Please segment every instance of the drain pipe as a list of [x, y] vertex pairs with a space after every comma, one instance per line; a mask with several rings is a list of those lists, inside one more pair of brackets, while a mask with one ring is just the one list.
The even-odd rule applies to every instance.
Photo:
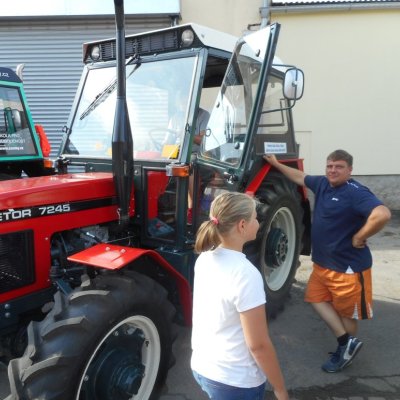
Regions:
[[269, 25], [270, 21], [271, 9], [270, 4], [271, 6], [271, 0], [263, 0], [263, 4], [260, 8], [261, 20], [260, 29], [264, 28]]
[[400, 10], [400, 2], [398, 1], [391, 2], [387, 1], [368, 2], [351, 2], [353, 3], [343, 2], [319, 3], [311, 4], [291, 3], [286, 3], [284, 1], [274, 3], [273, 12], [276, 13], [302, 13], [325, 12], [346, 12], [362, 10]]

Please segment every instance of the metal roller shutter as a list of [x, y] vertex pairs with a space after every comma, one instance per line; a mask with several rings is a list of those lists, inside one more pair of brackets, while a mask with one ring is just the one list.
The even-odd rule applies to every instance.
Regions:
[[[24, 85], [29, 105], [35, 122], [43, 125], [52, 147], [52, 155], [56, 154], [62, 135], [62, 127], [66, 124], [73, 101], [83, 67], [82, 58], [82, 46], [84, 42], [106, 38], [115, 37], [115, 29], [114, 16], [89, 19], [79, 18], [36, 19], [32, 20], [24, 19], [1, 19], [0, 24], [0, 44], [1, 66], [15, 69], [18, 64], [24, 63]], [[126, 16], [125, 27], [126, 35], [171, 26], [171, 19], [167, 17], [134, 17]]]

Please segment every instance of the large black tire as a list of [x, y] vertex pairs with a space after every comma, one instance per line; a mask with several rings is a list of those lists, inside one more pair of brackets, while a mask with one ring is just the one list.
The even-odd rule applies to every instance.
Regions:
[[92, 280], [87, 280], [77, 289], [67, 296], [57, 291], [54, 307], [42, 322], [30, 324], [28, 330], [28, 346], [22, 358], [11, 360], [8, 369], [11, 391], [10, 400], [25, 400], [29, 399], [54, 400], [106, 400], [149, 399], [157, 382], [165, 378], [172, 355], [172, 321], [175, 311], [173, 306], [167, 299], [167, 291], [153, 280], [143, 275], [130, 271], [117, 274], [100, 275]]
[[267, 298], [267, 311], [270, 318], [276, 317], [277, 313], [283, 309], [285, 301], [290, 291], [299, 262], [304, 227], [303, 222], [303, 210], [301, 204], [301, 199], [297, 189], [297, 186], [278, 173], [270, 173], [257, 193], [257, 197], [260, 202], [258, 209], [258, 217], [260, 225], [256, 240], [246, 245], [245, 252], [250, 260], [257, 266], [263, 277]]

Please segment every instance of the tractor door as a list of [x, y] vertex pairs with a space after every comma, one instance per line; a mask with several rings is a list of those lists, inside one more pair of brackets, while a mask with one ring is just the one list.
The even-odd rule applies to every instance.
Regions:
[[214, 197], [223, 191], [243, 191], [246, 184], [246, 172], [254, 161], [254, 155], [251, 154], [254, 147], [254, 139], [260, 117], [260, 109], [263, 103], [276, 47], [280, 25], [275, 24], [243, 37], [238, 41], [229, 64], [220, 90], [211, 113], [206, 131], [194, 170], [195, 179], [194, 214], [194, 223], [196, 227], [208, 217], [210, 203]]

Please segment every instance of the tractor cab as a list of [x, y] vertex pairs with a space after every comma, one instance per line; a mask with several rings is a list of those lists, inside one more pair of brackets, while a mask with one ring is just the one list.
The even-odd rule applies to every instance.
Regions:
[[45, 157], [49, 157], [50, 147], [43, 129], [40, 125], [34, 125], [27, 102], [22, 81], [18, 75], [12, 70], [8, 68], [0, 67], [0, 180], [20, 178], [23, 172], [29, 176], [47, 175], [53, 172], [50, 163], [45, 162]]
[[[195, 24], [186, 24], [147, 33], [125, 37], [126, 99], [133, 141], [135, 209], [131, 211], [141, 245], [169, 249], [175, 254], [191, 248], [196, 229], [208, 215], [210, 200], [222, 190], [244, 190], [254, 177], [262, 164], [262, 153], [273, 152], [289, 158], [298, 156], [291, 119], [291, 107], [302, 94], [303, 76], [300, 70], [282, 64], [274, 55], [280, 25], [274, 25], [246, 36], [242, 39]], [[115, 39], [84, 44], [83, 56], [85, 67], [59, 155], [59, 165], [63, 170], [72, 169], [88, 172], [112, 171], [112, 136], [117, 92]], [[209, 116], [200, 146], [193, 143], [200, 114], [205, 112]], [[193, 221], [188, 221], [188, 190], [193, 190]]]

